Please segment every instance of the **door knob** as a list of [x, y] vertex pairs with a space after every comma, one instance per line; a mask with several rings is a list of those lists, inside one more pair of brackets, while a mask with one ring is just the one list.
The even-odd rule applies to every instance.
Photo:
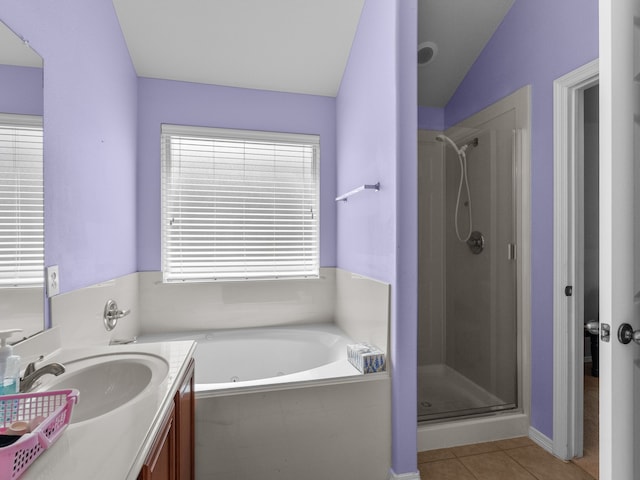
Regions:
[[638, 344], [640, 344], [640, 330], [636, 330], [634, 331], [632, 326], [628, 323], [624, 323], [619, 326], [618, 332], [618, 339], [622, 344], [627, 344], [633, 341]]
[[595, 320], [594, 320], [584, 324], [584, 329], [589, 333], [593, 335], [597, 335], [599, 334], [599, 330], [600, 324], [599, 326], [599, 321]]

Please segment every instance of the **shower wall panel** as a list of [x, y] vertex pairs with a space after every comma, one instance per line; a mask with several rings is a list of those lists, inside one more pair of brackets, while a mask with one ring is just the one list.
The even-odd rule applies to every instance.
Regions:
[[[487, 248], [477, 255], [471, 252], [466, 242], [458, 240], [455, 229], [456, 207], [461, 172], [458, 156], [451, 148], [446, 148], [446, 219], [445, 225], [446, 241], [446, 281], [447, 295], [446, 306], [447, 312], [446, 335], [446, 364], [485, 389], [490, 385], [490, 375], [491, 309], [490, 252]], [[482, 233], [488, 243], [489, 238], [492, 182], [490, 164], [491, 147], [488, 136], [484, 135], [479, 140], [478, 146], [469, 150], [467, 154], [467, 172], [472, 202], [473, 229]], [[469, 200], [463, 187], [458, 209], [458, 231], [464, 239], [469, 232]], [[461, 145], [470, 139], [458, 141]]]

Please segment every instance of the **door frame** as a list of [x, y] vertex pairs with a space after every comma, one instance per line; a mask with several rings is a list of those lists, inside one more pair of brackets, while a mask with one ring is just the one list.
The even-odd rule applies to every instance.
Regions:
[[[584, 299], [584, 241], [582, 232], [584, 225], [584, 181], [583, 174], [584, 116], [584, 90], [599, 84], [599, 61], [597, 59], [555, 80], [554, 85], [554, 320], [553, 334], [554, 352], [553, 436], [552, 449], [555, 455], [566, 460], [583, 455], [583, 435], [584, 331], [582, 322]], [[572, 285], [572, 296], [567, 296], [564, 289]]]

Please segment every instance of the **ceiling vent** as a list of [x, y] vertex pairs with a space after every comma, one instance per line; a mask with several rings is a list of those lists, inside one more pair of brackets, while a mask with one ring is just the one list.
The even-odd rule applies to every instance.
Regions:
[[424, 66], [431, 62], [436, 56], [438, 52], [438, 47], [434, 42], [429, 41], [419, 44], [417, 53], [418, 63], [419, 66]]

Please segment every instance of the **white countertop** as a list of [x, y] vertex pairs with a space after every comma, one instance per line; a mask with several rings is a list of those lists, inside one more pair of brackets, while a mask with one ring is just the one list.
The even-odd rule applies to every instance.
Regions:
[[[145, 390], [133, 400], [114, 410], [96, 418], [70, 425], [59, 439], [47, 450], [42, 453], [19, 479], [24, 480], [84, 480], [88, 479], [97, 480], [136, 480], [164, 416], [171, 406], [181, 378], [185, 373], [195, 348], [195, 342], [188, 341], [111, 346], [95, 346], [87, 348], [61, 349], [45, 359], [44, 363], [57, 362], [90, 356], [115, 353], [145, 353], [159, 356], [165, 359], [170, 367], [167, 377], [159, 386]], [[81, 391], [79, 401], [83, 402]]]

